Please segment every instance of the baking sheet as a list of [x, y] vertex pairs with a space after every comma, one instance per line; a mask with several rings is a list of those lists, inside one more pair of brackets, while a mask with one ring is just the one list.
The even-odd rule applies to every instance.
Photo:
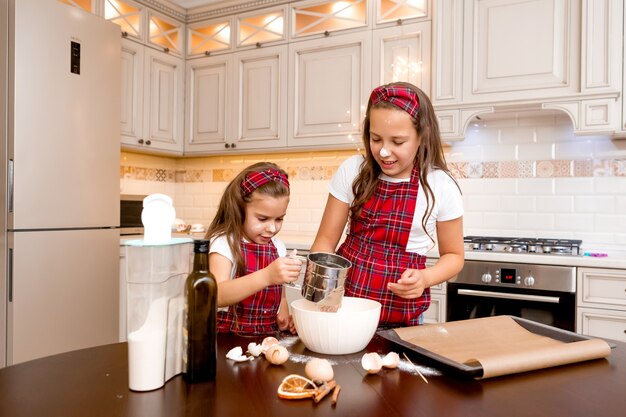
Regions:
[[611, 347], [607, 342], [513, 316], [495, 316], [476, 319], [393, 329], [378, 332], [379, 335], [420, 355], [447, 371], [475, 378], [486, 378], [539, 369], [605, 357], [609, 355]]

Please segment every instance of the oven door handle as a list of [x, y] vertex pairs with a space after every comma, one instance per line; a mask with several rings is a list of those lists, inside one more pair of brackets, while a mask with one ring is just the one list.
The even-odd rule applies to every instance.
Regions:
[[558, 304], [560, 301], [559, 297], [549, 296], [530, 295], [524, 294], [508, 293], [504, 293], [489, 291], [485, 291], [465, 289], [458, 289], [458, 294], [463, 295], [481, 297], [487, 297], [518, 300], [529, 301], [542, 302]]

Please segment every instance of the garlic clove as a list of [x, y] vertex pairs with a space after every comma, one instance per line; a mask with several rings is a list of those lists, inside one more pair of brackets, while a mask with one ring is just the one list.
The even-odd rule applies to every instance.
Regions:
[[307, 377], [315, 382], [327, 382], [333, 379], [334, 373], [332, 366], [328, 360], [318, 358], [314, 358], [309, 360], [305, 366], [305, 374]]
[[254, 357], [257, 357], [262, 353], [263, 349], [262, 345], [252, 342], [248, 344], [248, 348], [247, 352]]
[[390, 352], [382, 358], [382, 366], [386, 368], [397, 368], [400, 362], [400, 358], [398, 354], [395, 352]]
[[232, 360], [236, 362], [242, 362], [250, 360], [246, 355], [243, 355], [243, 350], [241, 347], [237, 346], [237, 347], [233, 348], [227, 352], [226, 357], [228, 359]]
[[361, 362], [362, 367], [370, 374], [374, 374], [379, 372], [382, 368], [382, 360], [379, 354], [375, 352], [367, 353], [363, 355]]
[[287, 349], [283, 346], [279, 344], [274, 344], [269, 346], [265, 352], [265, 357], [271, 364], [276, 365], [280, 365], [286, 362], [289, 357], [289, 353]]
[[262, 352], [265, 353], [270, 346], [274, 345], [279, 343], [279, 341], [274, 337], [269, 336], [269, 337], [264, 338], [261, 344], [262, 348]]

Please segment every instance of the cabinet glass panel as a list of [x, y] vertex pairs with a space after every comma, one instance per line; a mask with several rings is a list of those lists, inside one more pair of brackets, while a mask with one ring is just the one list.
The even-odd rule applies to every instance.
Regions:
[[125, 2], [117, 0], [105, 0], [105, 4], [104, 15], [105, 19], [110, 21], [120, 26], [123, 34], [124, 32], [128, 36], [141, 39], [141, 21], [142, 11], [140, 8]]
[[377, 17], [377, 22], [380, 23], [392, 21], [396, 21], [399, 19], [406, 19], [423, 17], [427, 16], [427, 0], [378, 0]]
[[155, 15], [151, 15], [149, 23], [149, 42], [162, 47], [169, 51], [180, 52], [181, 34], [182, 24], [164, 19]]
[[293, 35], [297, 37], [310, 35], [320, 33], [359, 27], [367, 25], [367, 5], [366, 0], [341, 0], [339, 1], [325, 2], [312, 5], [295, 7], [293, 9], [293, 13], [295, 21]]
[[91, 13], [93, 12], [92, 0], [58, 0], [62, 3], [77, 7]]
[[231, 45], [231, 24], [229, 20], [224, 21], [214, 22], [206, 24], [188, 28], [188, 55], [196, 55], [223, 50], [229, 49]]
[[272, 12], [238, 19], [239, 27], [238, 31], [239, 37], [238, 46], [254, 45], [258, 43], [262, 43], [284, 39], [284, 21], [283, 10], [279, 10]]

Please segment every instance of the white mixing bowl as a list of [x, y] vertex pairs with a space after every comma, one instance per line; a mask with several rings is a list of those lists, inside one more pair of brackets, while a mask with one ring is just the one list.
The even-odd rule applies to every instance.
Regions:
[[291, 303], [292, 314], [297, 332], [299, 337], [307, 348], [312, 351], [323, 354], [350, 354], [364, 349], [375, 334], [380, 316], [381, 306], [379, 302], [367, 299], [351, 297], [343, 297], [342, 306], [337, 312], [320, 312], [315, 303], [305, 299], [298, 299]]

